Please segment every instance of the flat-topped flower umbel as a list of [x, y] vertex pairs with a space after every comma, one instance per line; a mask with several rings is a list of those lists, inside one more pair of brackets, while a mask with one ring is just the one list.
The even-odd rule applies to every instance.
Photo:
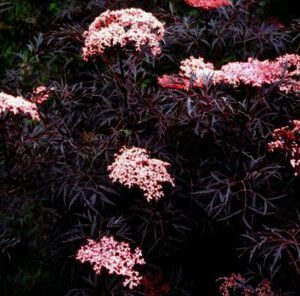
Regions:
[[248, 85], [255, 87], [260, 87], [277, 83], [280, 90], [286, 93], [293, 92], [299, 92], [300, 88], [300, 83], [297, 77], [300, 75], [300, 56], [295, 54], [286, 54], [272, 61], [268, 60], [259, 61], [259, 60], [250, 57], [247, 62], [231, 62], [222, 66], [219, 70], [214, 69], [213, 64], [204, 62], [203, 58], [199, 58], [191, 57], [181, 62], [180, 70], [178, 74], [168, 75], [164, 75], [158, 78], [158, 82], [162, 87], [187, 90], [192, 87], [197, 88], [202, 88], [209, 80], [214, 84], [229, 84], [235, 87], [241, 84]]
[[141, 51], [142, 47], [148, 46], [152, 54], [157, 56], [161, 51], [160, 46], [160, 42], [164, 36], [164, 32], [165, 32], [163, 24], [155, 17], [150, 13], [146, 12], [141, 9], [135, 8], [116, 10], [115, 11], [107, 10], [94, 20], [94, 22], [90, 25], [88, 30], [84, 32], [84, 38], [85, 40], [83, 50], [83, 59], [87, 61], [89, 57], [97, 55], [102, 55], [106, 49], [118, 45], [122, 47], [132, 43], [135, 47], [136, 51]]
[[14, 96], [7, 94], [3, 92], [0, 92], [0, 114], [6, 111], [11, 112], [14, 114], [19, 114], [19, 113], [27, 115], [33, 119], [34, 120], [40, 120], [40, 117], [37, 106], [36, 104], [27, 100], [21, 96]]
[[123, 282], [123, 286], [127, 286], [131, 289], [139, 285], [142, 279], [141, 275], [138, 271], [134, 270], [135, 265], [145, 265], [145, 260], [143, 259], [141, 250], [137, 248], [132, 252], [128, 243], [124, 242], [119, 242], [115, 240], [112, 236], [105, 236], [98, 242], [94, 242], [96, 241], [90, 239], [87, 244], [81, 247], [77, 252], [76, 259], [83, 263], [88, 262], [92, 265], [94, 270], [96, 274], [100, 274], [102, 269], [103, 268], [107, 269], [110, 275], [114, 273], [123, 276], [127, 278]]
[[158, 159], [150, 158], [147, 150], [136, 147], [129, 148], [123, 147], [115, 157], [114, 162], [108, 167], [109, 175], [113, 182], [118, 182], [127, 187], [138, 186], [144, 193], [148, 201], [153, 200], [151, 199], [158, 200], [164, 196], [162, 184], [166, 182], [172, 184], [170, 185], [175, 186], [174, 181], [166, 169], [171, 165], [167, 162], [165, 162]]
[[225, 6], [231, 5], [231, 1], [227, 0], [185, 0], [186, 3], [191, 6], [196, 8], [200, 8], [206, 10], [216, 9], [220, 7]]
[[221, 82], [231, 84], [235, 86], [241, 84], [248, 84], [254, 86], [261, 87], [264, 85], [270, 85], [275, 83], [279, 83], [279, 89], [286, 93], [300, 90], [300, 83], [296, 76], [300, 75], [300, 56], [295, 54], [285, 54], [287, 55], [281, 56], [274, 60], [266, 60], [260, 61], [250, 57], [247, 62], [232, 62], [222, 67], [217, 79]]

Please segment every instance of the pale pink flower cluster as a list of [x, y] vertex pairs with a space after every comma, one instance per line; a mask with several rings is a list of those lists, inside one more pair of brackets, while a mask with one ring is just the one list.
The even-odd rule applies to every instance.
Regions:
[[151, 158], [145, 149], [134, 147], [130, 148], [124, 147], [115, 156], [114, 162], [108, 167], [109, 175], [113, 182], [118, 182], [127, 187], [138, 186], [144, 193], [148, 201], [153, 200], [151, 199], [158, 200], [164, 195], [162, 183], [167, 182], [174, 186], [175, 184], [173, 179], [167, 171], [167, 168], [171, 165], [167, 162], [165, 162], [158, 159]]
[[275, 83], [279, 83], [279, 89], [284, 92], [298, 92], [300, 89], [300, 85], [298, 77], [300, 74], [300, 56], [295, 54], [287, 54], [272, 61], [268, 60], [260, 61], [256, 59], [249, 58], [247, 62], [232, 62], [222, 66], [220, 70], [215, 70], [213, 65], [210, 63], [205, 63], [202, 57], [198, 58], [191, 57], [181, 62], [180, 71], [178, 75], [165, 75], [159, 78], [158, 81], [161, 86], [171, 88], [188, 90], [191, 86], [201, 88], [209, 80], [216, 84], [220, 84], [222, 83], [237, 86], [241, 84], [250, 85], [256, 87], [261, 87], [264, 85], [270, 85]]
[[235, 86], [241, 84], [241, 83], [259, 87], [268, 84], [269, 85], [283, 80], [281, 85], [279, 87], [281, 91], [287, 92], [300, 90], [300, 84], [296, 77], [300, 75], [300, 56], [295, 54], [287, 54], [280, 57], [273, 61], [267, 60], [259, 61], [250, 57], [246, 63], [233, 62], [223, 66], [217, 76], [217, 79], [222, 82], [234, 85]]
[[284, 76], [284, 80], [281, 84], [279, 89], [286, 93], [293, 92], [300, 92], [300, 84], [299, 80], [300, 72], [300, 55], [294, 54], [287, 54], [285, 55], [277, 58], [277, 63], [283, 67], [284, 67], [285, 71]]
[[105, 236], [98, 242], [94, 242], [96, 241], [90, 239], [87, 244], [81, 247], [77, 252], [76, 259], [83, 263], [88, 261], [92, 266], [96, 274], [100, 274], [102, 269], [103, 268], [107, 269], [110, 274], [115, 274], [124, 276], [123, 286], [127, 286], [131, 289], [137, 286], [141, 283], [142, 277], [138, 271], [134, 270], [135, 264], [144, 265], [145, 261], [142, 255], [140, 248], [137, 248], [132, 252], [128, 243], [124, 242], [119, 242], [115, 240], [112, 236]]
[[183, 77], [190, 79], [198, 85], [202, 85], [204, 83], [209, 79], [214, 76], [215, 72], [213, 63], [205, 63], [203, 58], [194, 58], [193, 56], [189, 58], [182, 61], [180, 67], [180, 72]]
[[28, 115], [34, 120], [40, 120], [40, 117], [37, 106], [36, 104], [27, 100], [21, 96], [14, 96], [7, 94], [3, 92], [0, 92], [0, 114], [6, 111], [11, 112], [14, 114], [17, 114], [22, 113]]
[[116, 11], [107, 10], [94, 20], [94, 21], [84, 33], [85, 42], [83, 50], [83, 59], [87, 61], [90, 56], [98, 55], [96, 54], [102, 55], [106, 49], [118, 45], [122, 48], [128, 44], [134, 44], [136, 51], [141, 51], [142, 47], [147, 45], [150, 49], [153, 55], [158, 55], [161, 51], [160, 46], [160, 42], [164, 36], [165, 29], [162, 23], [153, 15], [137, 8], [127, 8], [129, 9], [114, 10]]
[[273, 135], [274, 141], [268, 143], [268, 147], [271, 152], [276, 150], [280, 150], [286, 152], [290, 158], [290, 162], [291, 166], [295, 169], [295, 175], [300, 175], [300, 120], [293, 120], [290, 126], [285, 126], [274, 130]]
[[49, 99], [50, 91], [54, 89], [53, 88], [47, 89], [46, 86], [42, 85], [41, 85], [34, 89], [33, 92], [33, 96], [32, 100], [36, 103], [38, 104], [42, 104], [43, 103]]
[[251, 84], [249, 85], [260, 87], [264, 84], [271, 84], [274, 80], [274, 76], [278, 77], [282, 77], [283, 73], [283, 68], [280, 66], [279, 68], [277, 63], [270, 63], [269, 60], [262, 61], [256, 60], [258, 59], [249, 58], [247, 62], [231, 62], [226, 65], [222, 66], [221, 70], [222, 71], [218, 72], [217, 79], [225, 83], [230, 84], [236, 86], [242, 83], [245, 84]]
[[200, 88], [210, 80], [214, 82], [215, 80], [216, 71], [212, 63], [205, 63], [203, 58], [196, 58], [192, 56], [186, 59], [181, 62], [179, 74], [177, 75], [164, 75], [158, 78], [158, 83], [163, 87], [168, 88], [179, 89], [183, 89], [187, 90], [192, 87]]
[[185, 0], [185, 2], [189, 5], [193, 7], [200, 8], [205, 10], [209, 10], [218, 8], [223, 6], [227, 6], [232, 4], [231, 1], [227, 0]]
[[275, 296], [275, 293], [272, 291], [270, 282], [266, 280], [265, 280], [257, 286], [259, 287], [253, 288], [248, 285], [250, 287], [246, 287], [246, 281], [240, 274], [236, 274], [232, 273], [229, 277], [222, 277], [217, 280], [222, 282], [222, 283], [219, 288], [219, 292], [220, 292], [222, 296], [240, 295], [241, 296]]

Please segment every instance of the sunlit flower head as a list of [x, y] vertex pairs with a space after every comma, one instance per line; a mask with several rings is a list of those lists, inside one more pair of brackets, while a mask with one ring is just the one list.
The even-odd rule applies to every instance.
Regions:
[[227, 0], [185, 0], [186, 3], [191, 6], [196, 8], [200, 8], [206, 10], [216, 9], [220, 7], [231, 5], [231, 1]]
[[168, 75], [164, 75], [158, 79], [158, 82], [162, 87], [178, 89], [201, 88], [209, 81], [216, 85], [219, 84], [228, 84], [236, 87], [242, 84], [245, 85], [250, 85], [254, 87], [261, 87], [267, 85], [277, 84], [281, 91], [287, 93], [300, 91], [300, 83], [298, 77], [300, 74], [300, 56], [295, 54], [287, 54], [272, 61], [268, 60], [260, 61], [250, 57], [247, 62], [231, 62], [222, 66], [218, 71], [211, 63], [204, 62], [203, 58], [197, 58], [191, 57], [181, 62], [180, 70], [178, 74]]
[[36, 104], [27, 100], [21, 96], [14, 96], [7, 94], [3, 92], [0, 92], [0, 113], [6, 112], [10, 112], [14, 114], [23, 114], [27, 115], [33, 119], [34, 120], [40, 120], [40, 117], [37, 106]]
[[249, 58], [247, 62], [232, 62], [222, 67], [218, 78], [220, 82], [226, 83], [234, 85], [245, 84], [260, 87], [264, 85], [269, 85], [283, 80], [279, 86], [280, 90], [285, 92], [296, 91], [299, 86], [299, 81], [296, 80], [296, 76], [300, 74], [300, 56], [293, 54], [288, 54], [279, 57], [273, 61], [268, 60], [260, 61], [256, 59]]
[[138, 271], [134, 270], [135, 265], [144, 265], [145, 261], [139, 248], [137, 248], [132, 252], [128, 243], [124, 242], [119, 242], [115, 240], [112, 236], [104, 236], [98, 243], [93, 240], [88, 240], [88, 243], [80, 248], [77, 253], [76, 259], [83, 263], [88, 261], [92, 266], [96, 274], [100, 274], [103, 268], [107, 269], [109, 274], [114, 274], [121, 275], [125, 277], [123, 284], [125, 287], [127, 286], [131, 289], [139, 285], [142, 279], [142, 277]]
[[105, 50], [111, 47], [116, 46], [124, 47], [129, 44], [134, 44], [136, 51], [140, 51], [144, 46], [148, 46], [152, 54], [157, 56], [161, 51], [160, 46], [160, 42], [164, 36], [164, 26], [156, 17], [149, 13], [137, 8], [127, 8], [129, 9], [114, 10], [116, 11], [107, 10], [94, 20], [94, 22], [90, 25], [88, 30], [84, 32], [84, 38], [85, 40], [83, 50], [83, 59], [86, 60], [91, 56], [103, 54]]
[[158, 78], [158, 83], [163, 87], [168, 88], [179, 89], [183, 89], [187, 90], [192, 87], [200, 88], [209, 81], [213, 79], [216, 74], [216, 72], [212, 63], [206, 63], [203, 58], [196, 58], [192, 56], [191, 57], [182, 61], [180, 66], [180, 70], [178, 75], [164, 75]]
[[109, 175], [113, 182], [118, 182], [129, 188], [136, 186], [140, 188], [144, 193], [148, 201], [153, 200], [151, 199], [157, 200], [164, 196], [162, 184], [166, 182], [174, 186], [175, 186], [173, 179], [168, 172], [167, 169], [170, 165], [169, 163], [154, 158], [150, 158], [149, 153], [144, 149], [135, 147], [129, 148], [123, 147], [115, 157], [114, 162], [108, 167]]

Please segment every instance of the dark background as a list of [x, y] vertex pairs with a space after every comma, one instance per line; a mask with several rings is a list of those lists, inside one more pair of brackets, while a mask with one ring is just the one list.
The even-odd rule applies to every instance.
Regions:
[[[277, 93], [269, 95], [271, 106], [259, 105], [258, 110], [251, 112], [257, 98], [253, 90], [238, 89], [231, 103], [235, 113], [229, 126], [216, 116], [217, 125], [210, 130], [211, 117], [189, 122], [175, 116], [164, 126], [157, 117], [161, 101], [166, 98], [165, 110], [174, 103], [170, 98], [185, 99], [183, 93], [160, 93], [155, 80], [156, 75], [178, 72], [179, 61], [204, 49], [195, 36], [186, 42], [189, 31], [180, 27], [183, 16], [197, 17], [200, 12], [190, 8], [181, 1], [81, 1], [1, 1], [0, 6], [0, 88], [6, 92], [28, 94], [39, 82], [54, 86], [56, 103], [51, 101], [43, 110], [49, 117], [49, 126], [33, 127], [25, 119], [20, 127], [11, 122], [10, 147], [16, 159], [11, 164], [14, 177], [13, 189], [1, 180], [0, 193], [0, 296], [61, 295], [144, 295], [139, 291], [132, 294], [125, 292], [115, 278], [107, 276], [96, 278], [87, 264], [83, 266], [74, 260], [75, 252], [88, 236], [98, 239], [97, 232], [106, 228], [120, 239], [132, 240], [139, 246], [142, 230], [149, 229], [144, 245], [150, 264], [150, 274], [163, 273], [163, 282], [171, 283], [172, 295], [219, 296], [216, 277], [240, 272], [254, 278], [254, 286], [264, 277], [271, 279], [270, 264], [264, 269], [261, 257], [248, 267], [249, 257], [240, 257], [242, 247], [248, 246], [241, 235], [252, 234], [252, 230], [246, 227], [240, 216], [227, 220], [226, 215], [219, 220], [190, 194], [191, 189], [211, 189], [206, 182], [207, 172], [213, 171], [226, 180], [247, 176], [245, 184], [267, 197], [278, 197], [282, 192], [286, 199], [278, 201], [270, 216], [249, 215], [254, 231], [260, 230], [266, 225], [275, 229], [300, 227], [296, 209], [300, 207], [298, 182], [284, 155], [268, 155], [265, 146], [272, 129], [285, 124], [299, 115], [299, 103], [294, 96], [286, 97]], [[146, 116], [142, 106], [137, 104], [136, 112], [143, 115], [124, 120], [119, 131], [114, 116], [110, 123], [101, 125], [110, 115], [111, 110], [102, 115], [106, 102], [99, 103], [99, 97], [109, 97], [115, 87], [104, 62], [85, 63], [80, 59], [81, 33], [106, 6], [113, 8], [139, 6], [156, 13], [178, 30], [174, 43], [170, 45], [156, 67], [143, 60], [136, 66], [147, 74], [138, 73], [133, 92], [140, 102], [145, 98], [153, 98], [148, 122], [140, 124], [140, 118]], [[154, 155], [171, 162], [178, 180], [178, 188], [154, 209], [143, 201], [141, 193], [111, 184], [103, 172], [115, 153], [124, 144], [149, 146]], [[288, 28], [299, 15], [295, 0], [260, 0], [254, 8], [254, 19], [258, 23], [271, 17]], [[273, 283], [281, 295], [300, 296], [299, 279], [285, 256], [280, 271]], [[276, 48], [273, 44], [262, 53], [253, 45], [243, 58], [250, 56], [255, 52], [259, 58], [273, 58], [284, 52], [296, 52], [299, 48], [297, 40]], [[103, 186], [91, 213], [87, 207], [85, 198], [94, 198], [90, 191], [86, 170]], [[242, 48], [238, 45], [235, 53], [223, 49], [210, 57], [218, 64], [242, 57]], [[30, 138], [37, 142], [38, 152], [29, 152], [19, 165], [19, 147], [15, 139], [21, 139], [24, 146], [33, 147]], [[256, 116], [262, 124], [244, 132], [244, 114]], [[102, 139], [111, 135], [112, 130], [118, 132], [111, 145], [103, 152]], [[160, 234], [160, 220], [166, 224], [167, 234], [166, 240], [156, 241]], [[168, 15], [171, 2], [180, 21]], [[90, 168], [88, 163], [98, 152], [100, 156], [94, 167]], [[249, 105], [235, 106], [243, 100], [245, 95], [249, 100]], [[60, 158], [61, 146], [66, 148], [66, 159]], [[113, 98], [116, 106], [122, 95], [121, 91]], [[244, 205], [234, 204], [228, 212], [237, 210]], [[200, 125], [199, 131], [207, 129], [207, 134], [201, 136], [196, 128]], [[39, 45], [39, 33], [43, 34], [44, 45]], [[116, 203], [117, 208], [106, 202], [106, 197]], [[157, 131], [162, 127], [167, 129], [166, 135]], [[203, 96], [218, 96], [217, 91]], [[239, 187], [232, 189], [233, 193], [241, 191]], [[121, 222], [112, 223], [119, 216]], [[144, 221], [145, 217], [151, 217], [152, 221]], [[191, 50], [185, 50], [191, 41]], [[103, 80], [97, 76], [104, 72]], [[109, 84], [109, 91], [103, 88]], [[121, 195], [116, 197], [115, 190]]]

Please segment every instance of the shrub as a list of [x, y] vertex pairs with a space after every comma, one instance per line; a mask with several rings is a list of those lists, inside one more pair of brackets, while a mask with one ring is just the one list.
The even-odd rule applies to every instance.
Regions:
[[299, 78], [299, 24], [287, 15], [271, 14], [281, 7], [284, 14], [286, 2], [254, 1], [161, 1], [68, 0], [64, 1], [17, 1], [0, 4], [0, 28], [4, 33], [2, 38], [0, 85], [0, 267], [0, 295], [226, 295], [260, 296], [265, 295], [299, 295], [299, 242]]

